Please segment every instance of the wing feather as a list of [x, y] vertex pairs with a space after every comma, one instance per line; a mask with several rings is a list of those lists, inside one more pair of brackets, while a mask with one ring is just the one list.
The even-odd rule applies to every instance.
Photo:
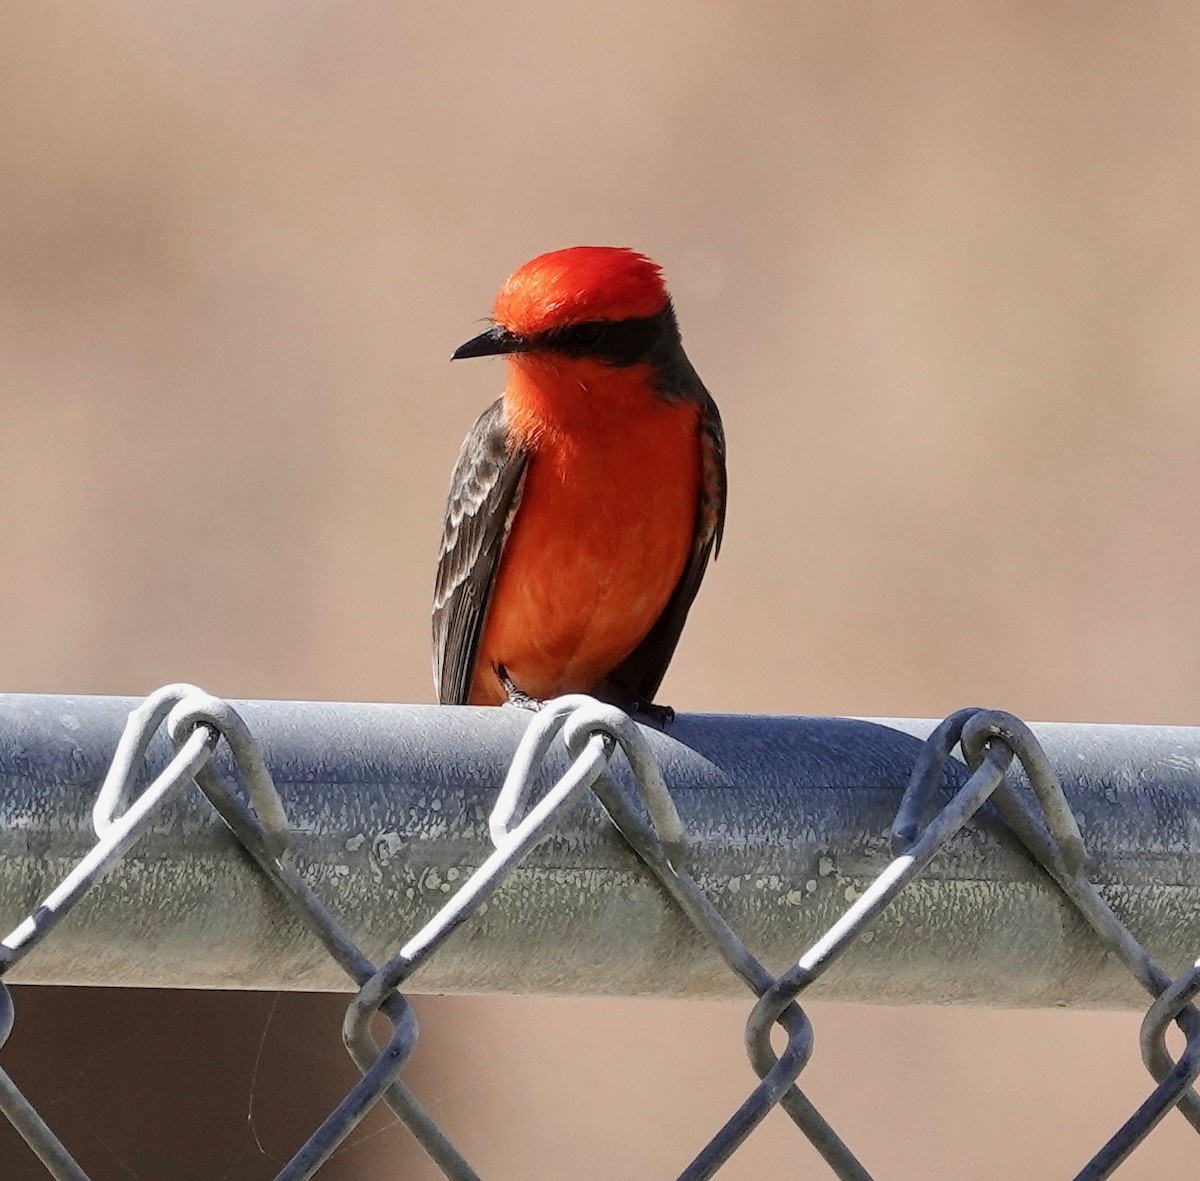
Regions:
[[463, 442], [452, 476], [436, 576], [432, 623], [434, 680], [441, 704], [466, 704], [470, 692], [480, 642], [504, 545], [521, 498], [527, 455], [511, 443], [505, 423], [502, 400], [497, 400], [482, 414]]
[[652, 702], [660, 686], [678, 642], [689, 611], [698, 591], [709, 562], [719, 551], [724, 529], [727, 499], [726, 453], [724, 431], [717, 406], [706, 390], [700, 385], [701, 413], [699, 427], [702, 456], [702, 481], [691, 553], [680, 579], [662, 614], [638, 646], [607, 679], [603, 691], [617, 703]]

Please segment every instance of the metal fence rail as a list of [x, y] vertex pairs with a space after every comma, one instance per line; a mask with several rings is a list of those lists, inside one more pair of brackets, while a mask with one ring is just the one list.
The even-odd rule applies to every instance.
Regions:
[[[841, 1178], [870, 1179], [867, 1172], [794, 1084], [812, 1052], [811, 1027], [796, 998], [809, 989], [851, 999], [1127, 1005], [1154, 998], [1143, 1024], [1142, 1053], [1157, 1087], [1075, 1181], [1104, 1179], [1173, 1106], [1200, 1131], [1200, 1101], [1190, 1087], [1200, 1070], [1200, 969], [1186, 963], [1200, 943], [1200, 730], [1048, 725], [1034, 733], [1010, 715], [967, 709], [942, 722], [682, 716], [662, 736], [587, 698], [563, 699], [533, 717], [513, 711], [290, 703], [223, 703], [190, 686], [168, 686], [140, 705], [115, 699], [0, 696], [0, 916], [15, 924], [0, 951], [0, 1045], [14, 1022], [6, 980], [356, 989], [343, 1036], [364, 1077], [281, 1172], [280, 1181], [311, 1177], [376, 1101], [385, 1100], [449, 1178], [477, 1177], [398, 1078], [418, 1033], [401, 990], [548, 990], [685, 995], [754, 993], [745, 1042], [760, 1083], [680, 1177], [711, 1178], [770, 1109], [782, 1106]], [[87, 1178], [2, 1070], [0, 1106], [57, 1178]], [[1188, 1039], [1177, 1063], [1164, 1045], [1172, 1021]], [[369, 1020], [379, 1010], [391, 1024], [386, 1045], [372, 1040]], [[778, 1057], [768, 1035], [777, 1023], [788, 1037]]]

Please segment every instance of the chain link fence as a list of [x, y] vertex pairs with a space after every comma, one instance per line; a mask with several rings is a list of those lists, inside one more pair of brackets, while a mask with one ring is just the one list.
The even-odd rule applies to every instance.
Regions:
[[[448, 1179], [473, 1181], [479, 1177], [400, 1078], [418, 1039], [417, 1024], [403, 990], [464, 922], [481, 917], [504, 882], [592, 794], [659, 890], [660, 905], [674, 907], [706, 947], [755, 998], [746, 1025], [745, 1048], [759, 1082], [679, 1176], [679, 1181], [713, 1177], [773, 1108], [782, 1108], [842, 1181], [870, 1181], [871, 1175], [796, 1084], [813, 1051], [812, 1026], [798, 999], [850, 948], [872, 941], [875, 920], [936, 859], [968, 822], [1000, 824], [1044, 872], [1091, 932], [1094, 947], [1121, 964], [1152, 999], [1141, 1028], [1141, 1055], [1156, 1085], [1144, 1102], [1075, 1176], [1075, 1181], [1098, 1181], [1109, 1176], [1173, 1107], [1200, 1132], [1200, 1099], [1191, 1085], [1200, 1071], [1200, 1014], [1191, 1002], [1200, 988], [1200, 964], [1175, 977], [1153, 960], [1089, 877], [1088, 851], [1055, 769], [1032, 731], [1012, 715], [977, 709], [960, 710], [936, 727], [921, 746], [890, 830], [891, 858], [863, 890], [847, 890], [845, 911], [781, 973], [772, 973], [722, 915], [696, 866], [696, 848], [646, 733], [621, 711], [584, 697], [559, 699], [532, 716], [486, 821], [493, 851], [458, 882], [443, 882], [445, 901], [401, 948], [382, 962], [375, 962], [321, 899], [261, 747], [238, 710], [190, 685], [171, 685], [153, 694], [131, 712], [91, 810], [95, 842], [0, 944], [0, 1047], [14, 1024], [14, 1005], [3, 977], [45, 939], [193, 784], [197, 787], [285, 905], [358, 989], [346, 1012], [342, 1038], [362, 1077], [278, 1174], [277, 1181], [312, 1177], [376, 1103], [386, 1102]], [[7, 1073], [0, 1069], [0, 1108], [58, 1181], [87, 1181], [87, 1176]], [[175, 753], [142, 787], [148, 749], [164, 723]], [[1166, 1035], [1175, 1023], [1187, 1041], [1177, 1060], [1167, 1050]], [[954, 747], [960, 748], [970, 774], [947, 775]], [[560, 736], [569, 757], [564, 770], [548, 772]], [[387, 1037], [377, 1041], [370, 1026], [377, 1013], [386, 1020]], [[777, 1026], [785, 1037], [777, 1053], [770, 1038]], [[618, 772], [618, 751], [632, 774]]]

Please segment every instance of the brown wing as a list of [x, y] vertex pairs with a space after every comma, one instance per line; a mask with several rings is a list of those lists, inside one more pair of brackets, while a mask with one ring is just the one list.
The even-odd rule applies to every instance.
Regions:
[[700, 439], [702, 451], [702, 484], [691, 554], [680, 579], [662, 614], [639, 645], [607, 679], [603, 690], [617, 703], [653, 701], [678, 643], [689, 610], [695, 598], [710, 559], [719, 553], [726, 512], [727, 486], [724, 431], [716, 404], [701, 385], [697, 395], [701, 400]]
[[432, 620], [434, 680], [441, 704], [465, 704], [471, 687], [479, 645], [504, 544], [520, 499], [527, 456], [509, 443], [501, 399], [485, 410], [464, 441], [452, 475], [436, 578]]

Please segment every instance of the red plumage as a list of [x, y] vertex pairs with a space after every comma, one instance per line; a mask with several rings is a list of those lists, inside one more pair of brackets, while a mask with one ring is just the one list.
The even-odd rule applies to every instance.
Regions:
[[509, 277], [495, 303], [496, 326], [462, 347], [457, 355], [507, 354], [510, 371], [503, 398], [485, 412], [463, 445], [451, 484], [434, 603], [434, 663], [440, 701], [498, 705], [511, 696], [540, 699], [571, 692], [587, 692], [622, 705], [645, 706], [656, 693], [711, 555], [720, 541], [726, 494], [723, 433], [717, 409], [683, 352], [670, 301], [657, 263], [631, 249], [577, 246], [536, 257]]

